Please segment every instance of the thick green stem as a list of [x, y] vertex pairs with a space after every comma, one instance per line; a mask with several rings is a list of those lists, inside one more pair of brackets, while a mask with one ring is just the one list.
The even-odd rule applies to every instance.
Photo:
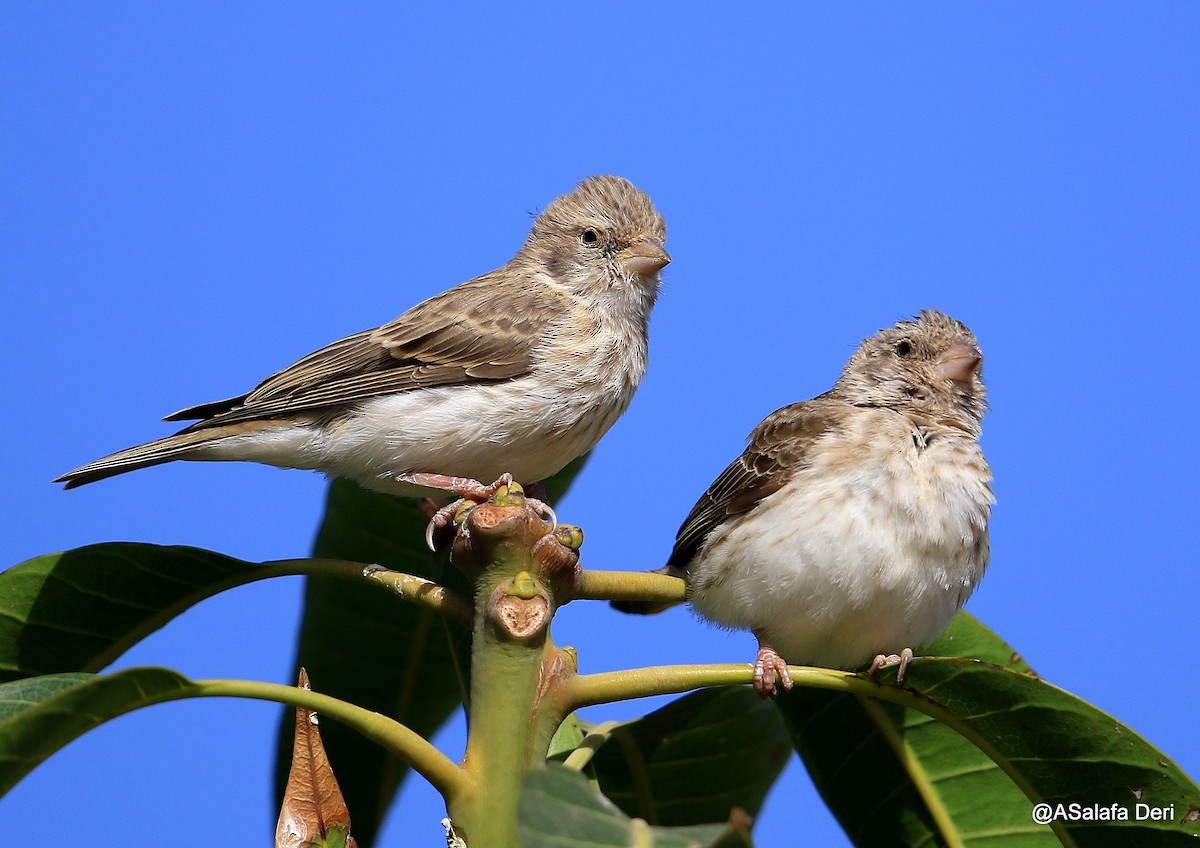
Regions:
[[543, 658], [539, 681], [539, 693], [535, 705], [535, 711], [530, 727], [530, 738], [527, 764], [532, 768], [544, 762], [556, 733], [571, 711], [568, 704], [571, 692], [570, 682], [577, 674], [577, 658], [573, 648], [556, 649], [548, 640]]
[[469, 846], [516, 846], [515, 815], [522, 774], [526, 771], [531, 720], [541, 664], [542, 647], [516, 644], [497, 639], [485, 621], [475, 631], [472, 654], [471, 701], [468, 719], [469, 733], [463, 768], [472, 779], [473, 790], [446, 805], [452, 821]]
[[525, 507], [523, 499], [500, 494], [494, 502], [476, 507], [466, 519], [454, 545], [454, 565], [475, 576], [475, 605], [467, 747], [462, 767], [470, 779], [469, 789], [447, 800], [447, 808], [456, 831], [471, 848], [517, 848], [516, 813], [522, 777], [533, 762], [540, 762], [545, 753], [532, 750], [542, 737], [540, 701], [547, 693], [543, 667], [551, 668], [558, 655], [547, 634], [554, 607], [553, 593], [565, 556], [572, 568], [577, 559], [551, 537], [549, 525]]

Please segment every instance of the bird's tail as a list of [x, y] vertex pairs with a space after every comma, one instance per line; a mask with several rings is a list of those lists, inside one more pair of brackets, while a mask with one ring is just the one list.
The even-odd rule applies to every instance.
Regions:
[[65, 483], [65, 489], [69, 489], [127, 472], [180, 459], [203, 459], [200, 449], [228, 436], [247, 433], [247, 426], [245, 422], [233, 425], [188, 429], [167, 437], [119, 451], [94, 461], [62, 475], [52, 482]]
[[[610, 601], [610, 605], [613, 609], [628, 614], [645, 615], [658, 614], [683, 602], [679, 601], [668, 602], [618, 599]], [[648, 573], [667, 575], [677, 577], [684, 576], [670, 566], [663, 566]]]

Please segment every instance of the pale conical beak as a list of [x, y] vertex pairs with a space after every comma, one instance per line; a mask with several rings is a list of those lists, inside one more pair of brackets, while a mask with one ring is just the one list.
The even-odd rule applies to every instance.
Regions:
[[976, 348], [963, 342], [956, 342], [937, 357], [936, 363], [941, 374], [949, 379], [960, 382], [968, 381], [977, 368], [981, 360], [981, 356]]
[[643, 240], [620, 252], [617, 257], [623, 271], [629, 274], [645, 275], [655, 273], [670, 263], [671, 258], [660, 240], [650, 237]]

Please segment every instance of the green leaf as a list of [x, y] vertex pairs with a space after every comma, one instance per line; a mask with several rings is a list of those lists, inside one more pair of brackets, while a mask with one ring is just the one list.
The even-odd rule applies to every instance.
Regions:
[[0, 794], [5, 793], [31, 770], [52, 754], [87, 731], [106, 721], [141, 707], [181, 697], [194, 684], [180, 674], [165, 668], [136, 668], [105, 676], [77, 673], [32, 677], [0, 684]]
[[693, 692], [642, 718], [613, 727], [608, 740], [596, 752], [590, 764], [601, 790], [624, 812], [655, 825], [679, 826], [727, 821], [735, 807], [754, 817], [791, 753], [791, 741], [775, 707], [754, 694], [748, 687], [726, 687]]
[[347, 828], [341, 827], [329, 827], [324, 835], [314, 834], [312, 840], [306, 848], [351, 848], [356, 845]]
[[659, 848], [732, 848], [752, 845], [743, 822], [674, 828], [650, 827], [643, 820], [629, 818], [608, 800], [594, 790], [582, 775], [558, 765], [552, 764], [528, 773], [524, 781], [518, 809], [518, 835], [521, 848], [627, 848], [631, 845]]
[[960, 611], [943, 634], [921, 651], [924, 655], [932, 657], [957, 657], [975, 659], [1027, 674], [1034, 674], [1033, 670], [1014, 649], [972, 615], [964, 611]]
[[[1073, 696], [1038, 679], [1005, 643], [968, 615], [959, 614], [949, 631], [924, 653], [959, 653], [990, 661], [985, 663], [961, 659], [919, 659], [910, 666], [903, 687], [919, 695], [946, 723], [914, 710], [868, 698], [801, 688], [778, 700], [795, 744], [823, 797], [856, 845], [916, 845], [1093, 846], [1194, 844], [1200, 823], [1180, 824], [1191, 808], [1200, 806], [1200, 789], [1165, 757], [1123, 725]], [[1117, 805], [1135, 818], [1138, 802], [1154, 807], [1175, 804], [1174, 822], [1063, 822], [1051, 827], [1031, 821], [1034, 802]], [[880, 681], [894, 680], [894, 667], [880, 674]]]
[[[1032, 824], [1028, 798], [987, 755], [950, 728], [918, 712], [900, 706], [816, 689], [796, 689], [778, 702], [790, 724], [796, 749], [828, 805], [855, 844], [870, 845], [891, 837], [906, 845], [937, 844], [949, 837], [934, 817], [950, 816], [953, 835], [969, 846], [973, 837], [1001, 836], [1013, 845], [1058, 845], [1058, 840], [1048, 828]], [[1026, 672], [1030, 671], [1011, 648], [966, 612], [955, 617], [946, 633], [924, 652], [931, 655], [973, 657]], [[936, 791], [923, 788], [924, 781], [933, 783]], [[910, 668], [917, 669], [925, 661], [919, 658]], [[989, 799], [986, 804], [975, 804], [980, 797]]]
[[547, 753], [547, 759], [560, 759], [578, 748], [586, 735], [583, 729], [582, 723], [573, 712], [557, 728], [551, 740]]
[[0, 681], [56, 672], [100, 670], [137, 642], [194, 604], [229, 587], [274, 575], [271, 569], [195, 548], [126, 543], [107, 543], [39, 557], [13, 567], [0, 574]]

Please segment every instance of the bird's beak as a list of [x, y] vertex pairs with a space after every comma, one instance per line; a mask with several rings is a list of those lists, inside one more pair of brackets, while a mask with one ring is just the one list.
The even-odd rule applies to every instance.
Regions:
[[657, 272], [672, 261], [661, 241], [655, 238], [649, 237], [620, 252], [617, 257], [623, 271], [628, 274], [645, 275]]
[[959, 382], [965, 382], [969, 380], [981, 361], [981, 357], [977, 349], [972, 346], [960, 341], [953, 344], [939, 355], [936, 360], [939, 371], [944, 377]]

